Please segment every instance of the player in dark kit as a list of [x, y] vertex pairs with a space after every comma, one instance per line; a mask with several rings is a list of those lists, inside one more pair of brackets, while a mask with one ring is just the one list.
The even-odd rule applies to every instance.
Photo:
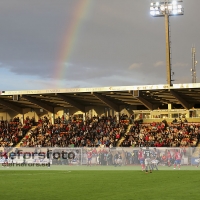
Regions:
[[51, 154], [52, 151], [48, 149], [47, 150], [47, 159], [49, 160], [48, 163], [48, 168], [50, 168], [50, 164]]
[[152, 173], [151, 164], [151, 150], [150, 152], [149, 147], [146, 147], [145, 151], [144, 149], [145, 163], [145, 170], [147, 174], [149, 169], [150, 173]]
[[13, 164], [13, 160], [14, 160], [16, 155], [15, 154], [13, 151], [9, 154], [10, 159], [12, 160], [12, 164]]
[[158, 156], [158, 152], [156, 148], [153, 148], [155, 149], [151, 152], [152, 154], [151, 164], [152, 166], [152, 171], [155, 167], [156, 169], [157, 171], [158, 169], [157, 164], [158, 166], [158, 159], [157, 161]]
[[119, 155], [117, 152], [114, 156], [114, 162], [115, 168], [118, 164], [118, 161]]
[[167, 158], [167, 164], [169, 168], [171, 165], [172, 156], [169, 149], [168, 151], [167, 149], [167, 156], [166, 154]]

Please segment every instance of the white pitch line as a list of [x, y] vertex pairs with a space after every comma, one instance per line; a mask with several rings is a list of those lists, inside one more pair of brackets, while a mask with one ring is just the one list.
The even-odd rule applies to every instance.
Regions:
[[49, 173], [38, 173], [28, 174], [24, 173], [12, 174], [5, 174], [7, 175], [3, 174], [5, 175], [0, 175], [1, 176], [6, 176], [11, 175], [9, 176], [16, 175], [21, 175], [19, 176], [23, 175], [27, 176], [25, 175], [42, 175], [46, 174], [44, 175], [51, 174], [59, 174], [57, 173], [64, 174], [72, 172], [70, 171], [66, 171], [68, 172], [64, 172], [60, 173], [62, 172], [52, 173], [47, 172]]

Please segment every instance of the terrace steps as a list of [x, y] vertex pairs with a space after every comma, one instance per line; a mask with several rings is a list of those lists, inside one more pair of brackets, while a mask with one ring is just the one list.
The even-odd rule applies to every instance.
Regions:
[[31, 131], [35, 129], [37, 126], [32, 126], [32, 127], [21, 140], [22, 141], [18, 141], [20, 142], [16, 145], [16, 147], [20, 147], [20, 145], [23, 140], [24, 139], [25, 139], [27, 135], [29, 135]]
[[117, 147], [119, 147], [123, 141], [124, 141], [125, 137], [130, 130], [133, 125], [134, 124], [129, 124], [127, 129], [124, 135], [124, 136], [121, 137], [117, 144]]

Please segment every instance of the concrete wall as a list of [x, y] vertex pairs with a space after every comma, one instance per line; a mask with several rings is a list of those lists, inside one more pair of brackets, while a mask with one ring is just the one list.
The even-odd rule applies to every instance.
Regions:
[[[143, 119], [143, 122], [146, 123], [158, 122], [162, 122], [163, 119], [158, 118], [156, 119]], [[200, 123], [200, 118], [187, 118], [188, 123], [189, 122]], [[173, 118], [167, 118], [166, 121], [170, 123], [175, 119]]]
[[[23, 124], [23, 120], [27, 117], [31, 118], [34, 117], [36, 122], [41, 118], [45, 116], [49, 118], [52, 122], [53, 123], [55, 118], [59, 117], [58, 116], [62, 117], [64, 115], [67, 120], [69, 116], [78, 115], [83, 115], [83, 119], [84, 118], [88, 116], [89, 117], [106, 115], [104, 116], [110, 116], [108, 115], [115, 116], [115, 114], [119, 120], [119, 115], [125, 114], [129, 116], [134, 113], [135, 115], [146, 114], [150, 113], [150, 118], [143, 118], [143, 121], [147, 123], [155, 122], [159, 122], [163, 120], [165, 118], [154, 118], [152, 119], [153, 116], [162, 114], [166, 114], [171, 113], [170, 110], [158, 110], [150, 111], [146, 110], [140, 111], [132, 110], [135, 108], [133, 107], [127, 107], [121, 106], [120, 108], [120, 112], [117, 112], [110, 108], [102, 106], [98, 107], [87, 106], [85, 112], [83, 112], [75, 108], [68, 108], [56, 107], [54, 110], [54, 114], [48, 112], [43, 109], [35, 109], [27, 108], [23, 109], [23, 115], [15, 112], [11, 110], [3, 110], [0, 114], [0, 120], [6, 120], [10, 121], [12, 119], [16, 117], [20, 117], [19, 118]], [[200, 117], [196, 118], [189, 118], [190, 112], [192, 111], [184, 110], [177, 111], [177, 113], [182, 113], [186, 114], [186, 119], [187, 117], [188, 122], [200, 122]], [[170, 114], [169, 117], [165, 119], [169, 122], [173, 121], [174, 118], [170, 117]], [[195, 112], [200, 116], [200, 111], [196, 110]]]
[[[8, 110], [7, 115], [7, 121], [9, 121], [14, 118], [16, 117], [20, 117], [19, 118], [23, 123], [23, 115], [22, 114], [18, 114], [18, 113], [11, 110]], [[1, 114], [0, 113], [0, 115], [1, 115]]]
[[8, 116], [9, 117], [7, 112], [3, 112], [1, 113], [0, 114], [0, 120], [7, 120]]
[[35, 118], [35, 113], [32, 109], [26, 108], [27, 109], [23, 109], [24, 117], [25, 120], [28, 116], [30, 118], [28, 119]]

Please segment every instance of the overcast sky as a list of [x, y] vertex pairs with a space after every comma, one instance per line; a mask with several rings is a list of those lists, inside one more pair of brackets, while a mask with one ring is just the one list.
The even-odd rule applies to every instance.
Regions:
[[[165, 33], [164, 18], [154, 18], [149, 15], [150, 0], [6, 0], [0, 2], [0, 56], [1, 90], [49, 89], [58, 88], [87, 87], [116, 86], [152, 84], [166, 84], [165, 47]], [[170, 17], [172, 49], [172, 70], [175, 74], [174, 78], [176, 83], [187, 83], [192, 81], [191, 71], [192, 61], [191, 47], [194, 44], [196, 48], [196, 60], [199, 60], [199, 64], [197, 64], [197, 82], [200, 82], [200, 38], [199, 14], [200, 0], [184, 0], [183, 4], [185, 12], [184, 16]]]

